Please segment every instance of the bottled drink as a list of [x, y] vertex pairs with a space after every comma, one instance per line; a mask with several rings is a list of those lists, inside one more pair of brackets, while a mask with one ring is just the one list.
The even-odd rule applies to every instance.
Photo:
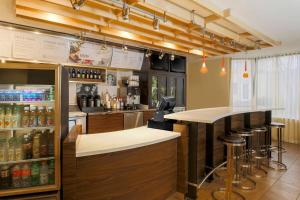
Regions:
[[24, 159], [32, 159], [33, 155], [32, 154], [32, 142], [31, 138], [29, 134], [25, 134], [24, 136], [23, 143], [23, 151]]
[[86, 79], [90, 79], [90, 74], [88, 70], [86, 70]]
[[43, 127], [47, 126], [46, 125], [46, 121], [45, 108], [44, 106], [39, 106], [38, 109], [38, 115], [37, 113], [38, 119], [38, 126]]
[[98, 74], [96, 70], [95, 70], [93, 74], [94, 74], [94, 78], [93, 76], [94, 79], [98, 79]]
[[46, 114], [46, 125], [49, 126], [54, 126], [54, 111], [52, 107], [48, 107]]
[[93, 72], [94, 71], [90, 70], [90, 79], [91, 79], [95, 78], [93, 76]]
[[101, 72], [99, 70], [98, 74], [98, 78], [100, 81], [101, 77]]
[[28, 163], [24, 163], [22, 167], [21, 174], [22, 181], [22, 185], [23, 187], [27, 187], [31, 186], [31, 171], [30, 164]]
[[12, 107], [10, 106], [6, 106], [5, 112], [4, 123], [4, 128], [11, 128], [12, 126]]
[[81, 78], [81, 73], [79, 69], [77, 69], [77, 76], [75, 77], [80, 78]]
[[85, 70], [83, 69], [81, 73], [81, 78], [84, 79], [85, 79]]
[[13, 128], [17, 128], [21, 127], [21, 117], [20, 110], [18, 106], [14, 106], [12, 116], [12, 126]]
[[54, 91], [55, 91], [54, 86], [51, 86], [49, 92], [49, 100], [52, 101], [53, 101], [55, 96]]
[[15, 137], [11, 137], [8, 141], [8, 161], [14, 161], [15, 159]]
[[4, 124], [5, 112], [4, 107], [0, 106], [0, 128], [4, 128]]
[[40, 183], [41, 185], [45, 185], [49, 183], [49, 180], [48, 167], [47, 161], [43, 161], [41, 162], [40, 175]]
[[37, 131], [33, 138], [33, 145], [32, 149], [33, 153], [33, 158], [40, 158], [40, 134], [41, 136], [40, 131]]
[[29, 118], [30, 114], [29, 111], [29, 107], [25, 106], [24, 108], [22, 117], [21, 122], [22, 127], [29, 127]]
[[31, 184], [32, 186], [36, 186], [40, 184], [40, 166], [39, 162], [33, 162], [31, 168]]
[[72, 78], [76, 78], [76, 72], [74, 68], [72, 68]]
[[7, 165], [3, 165], [1, 166], [0, 179], [0, 188], [2, 189], [6, 189], [10, 187], [10, 179], [11, 181], [9, 166]]
[[49, 184], [54, 184], [55, 180], [55, 171], [54, 160], [49, 160], [49, 165], [48, 174]]
[[0, 162], [4, 162], [7, 161], [7, 144], [6, 139], [2, 138], [4, 139], [0, 139]]
[[15, 153], [15, 159], [16, 161], [24, 159], [23, 158], [23, 154], [22, 141], [22, 137], [18, 137], [16, 138]]
[[38, 119], [36, 106], [32, 106], [30, 109], [29, 122], [29, 126], [32, 127], [37, 127], [38, 125]]
[[13, 188], [16, 188], [21, 187], [22, 181], [21, 176], [21, 172], [22, 174], [21, 168], [19, 164], [15, 164], [11, 170], [12, 178], [12, 182], [11, 184]]
[[44, 130], [41, 135], [40, 138], [40, 157], [47, 157], [48, 155], [48, 140], [49, 130]]
[[54, 156], [54, 131], [50, 131], [52, 132], [49, 132], [48, 141], [48, 155], [50, 156]]
[[68, 69], [69, 77], [70, 78], [72, 78], [72, 69], [70, 68]]

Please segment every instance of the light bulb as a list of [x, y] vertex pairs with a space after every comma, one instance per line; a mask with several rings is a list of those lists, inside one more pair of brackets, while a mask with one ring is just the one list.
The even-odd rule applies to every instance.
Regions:
[[206, 65], [206, 64], [205, 60], [202, 64], [201, 68], [200, 69], [200, 73], [205, 74], [208, 72], [208, 69]]
[[225, 76], [226, 75], [226, 71], [225, 67], [222, 67], [221, 69], [220, 76]]
[[248, 78], [249, 76], [249, 74], [246, 70], [243, 74], [243, 78]]

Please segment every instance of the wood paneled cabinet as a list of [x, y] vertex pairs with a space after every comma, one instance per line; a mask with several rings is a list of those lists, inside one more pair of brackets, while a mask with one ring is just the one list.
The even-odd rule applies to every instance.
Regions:
[[87, 133], [98, 133], [114, 131], [123, 130], [124, 126], [124, 117], [123, 113], [105, 113], [107, 114], [89, 115], [88, 114], [87, 121]]

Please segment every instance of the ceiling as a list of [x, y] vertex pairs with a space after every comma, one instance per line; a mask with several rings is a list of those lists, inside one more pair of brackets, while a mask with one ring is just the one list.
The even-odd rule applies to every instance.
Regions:
[[231, 8], [231, 15], [237, 18], [244, 23], [260, 32], [265, 34], [277, 41], [281, 41], [281, 46], [268, 48], [259, 51], [254, 51], [253, 54], [257, 52], [257, 54], [270, 54], [285, 53], [293, 51], [300, 51], [300, 14], [299, 10], [300, 6], [300, 0], [233, 0], [204, 0], [210, 2], [219, 9]]

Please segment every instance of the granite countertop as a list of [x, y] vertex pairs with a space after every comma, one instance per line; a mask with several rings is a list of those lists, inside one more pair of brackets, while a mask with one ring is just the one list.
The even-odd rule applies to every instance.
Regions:
[[137, 148], [154, 144], [174, 139], [180, 137], [180, 133], [175, 132], [156, 129], [149, 128], [145, 126], [126, 130], [112, 132], [93, 134], [87, 134], [79, 135], [76, 142], [76, 157], [79, 157], [95, 155], [109, 153], [127, 150]]
[[186, 111], [170, 114], [164, 116], [165, 119], [171, 119], [181, 121], [197, 122], [202, 123], [213, 123], [219, 119], [229, 116], [237, 114], [247, 113], [254, 112], [263, 112], [273, 110], [283, 109], [281, 108], [276, 108], [256, 107], [217, 107], [215, 108], [209, 108], [192, 110]]

